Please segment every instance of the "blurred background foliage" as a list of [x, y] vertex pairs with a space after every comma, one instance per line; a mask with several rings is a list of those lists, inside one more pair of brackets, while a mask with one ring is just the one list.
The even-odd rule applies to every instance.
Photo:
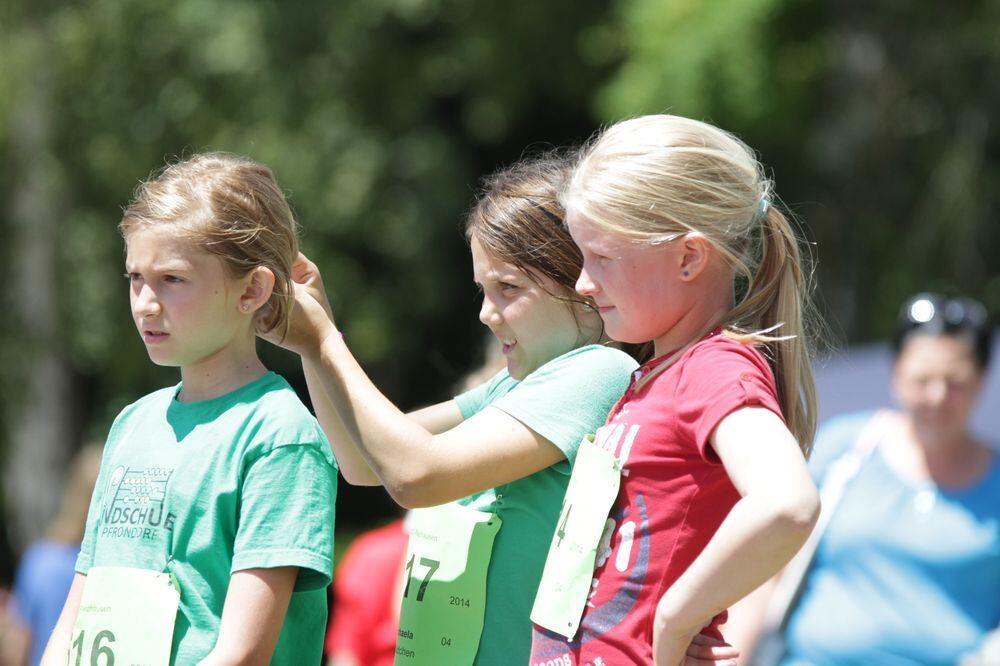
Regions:
[[[581, 142], [604, 123], [644, 113], [667, 111], [712, 121], [744, 137], [773, 171], [779, 195], [799, 216], [819, 260], [816, 276], [821, 310], [839, 343], [887, 336], [899, 301], [916, 289], [959, 291], [981, 298], [995, 315], [1000, 309], [1000, 234], [996, 225], [1000, 149], [995, 119], [1000, 109], [1000, 1], [984, 0], [924, 7], [895, 0], [808, 2], [804, 0], [561, 0], [514, 4], [497, 0], [344, 0], [327, 3], [94, 0], [83, 2], [8, 0], [0, 11], [0, 137], [2, 208], [0, 355], [0, 450], [4, 468], [0, 577], [9, 575], [9, 555], [40, 534], [55, 508], [66, 460], [84, 441], [100, 440], [122, 405], [177, 378], [177, 372], [150, 364], [128, 314], [117, 221], [136, 184], [170, 159], [209, 149], [243, 153], [271, 165], [304, 226], [303, 247], [322, 267], [335, 311], [352, 348], [387, 394], [405, 408], [447, 398], [463, 375], [480, 363], [484, 342], [461, 224], [482, 176], [533, 149]], [[347, 490], [337, 507], [341, 521], [364, 521], [388, 510], [381, 494]], [[266, 361], [301, 388], [301, 372], [292, 356], [266, 349]]]

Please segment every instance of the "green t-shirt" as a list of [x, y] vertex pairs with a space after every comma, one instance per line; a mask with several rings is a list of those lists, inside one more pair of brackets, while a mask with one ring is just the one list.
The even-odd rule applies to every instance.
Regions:
[[548, 440], [565, 453], [567, 459], [524, 478], [461, 500], [461, 504], [483, 511], [496, 512], [504, 523], [495, 540], [488, 574], [485, 624], [475, 664], [486, 666], [529, 663], [532, 624], [529, 616], [578, 447], [582, 438], [604, 424], [607, 414], [626, 388], [636, 362], [624, 352], [597, 345], [590, 345], [567, 353], [547, 363], [521, 381], [513, 380], [505, 369], [484, 384], [455, 398], [464, 419], [488, 407], [500, 409]]
[[298, 576], [272, 664], [319, 664], [326, 619], [326, 586], [331, 582], [337, 466], [321, 429], [282, 377], [269, 373], [226, 395], [205, 401], [181, 403], [174, 399], [181, 386], [156, 391], [125, 408], [111, 427], [87, 520], [86, 531], [76, 568], [85, 575], [92, 566], [123, 566], [173, 572], [182, 590], [174, 633], [171, 664], [196, 664], [214, 648], [231, 573], [252, 568], [300, 567]]

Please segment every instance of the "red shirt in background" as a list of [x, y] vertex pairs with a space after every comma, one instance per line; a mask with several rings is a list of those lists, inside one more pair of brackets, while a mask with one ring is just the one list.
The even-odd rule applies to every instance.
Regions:
[[[723, 417], [744, 406], [763, 406], [781, 416], [772, 372], [764, 356], [754, 348], [726, 338], [717, 331], [686, 350], [673, 365], [639, 385], [643, 376], [657, 367], [666, 357], [647, 362], [633, 374], [632, 382], [596, 436], [595, 443], [616, 454], [624, 466], [620, 489], [599, 549], [593, 587], [577, 634], [572, 641], [535, 625], [533, 636], [531, 666], [616, 666], [652, 663], [652, 627], [657, 601], [698, 556], [740, 496], [708, 441]], [[723, 612], [702, 632], [720, 638], [718, 626], [726, 620]]]
[[390, 524], [363, 534], [351, 544], [337, 570], [334, 583], [334, 603], [325, 643], [325, 652], [329, 657], [351, 658], [359, 666], [393, 666], [398, 627], [399, 597], [398, 590], [408, 538], [401, 519]]

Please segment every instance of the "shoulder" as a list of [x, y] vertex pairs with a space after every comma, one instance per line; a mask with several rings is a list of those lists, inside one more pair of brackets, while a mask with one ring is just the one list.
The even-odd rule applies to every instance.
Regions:
[[148, 394], [129, 404], [120, 411], [111, 424], [106, 442], [105, 453], [105, 460], [118, 441], [127, 437], [129, 433], [140, 431], [154, 421], [164, 422], [167, 418], [167, 412], [178, 389], [177, 385], [163, 388]]
[[277, 448], [293, 446], [319, 450], [332, 464], [333, 460], [327, 440], [314, 416], [312, 415], [286, 380], [279, 375], [272, 372], [262, 386], [246, 426], [253, 434], [251, 447], [259, 455], [265, 455]]
[[125, 420], [146, 414], [151, 410], [158, 411], [165, 410], [169, 405], [179, 387], [175, 385], [162, 388], [152, 392], [140, 398], [126, 406], [119, 413], [115, 420], [117, 422]]
[[695, 344], [685, 352], [665, 375], [675, 379], [650, 382], [657, 386], [654, 391], [688, 395], [692, 393], [709, 398], [733, 393], [740, 394], [749, 392], [755, 395], [765, 395], [776, 396], [777, 392], [773, 374], [767, 359], [758, 348], [721, 335], [714, 335]]
[[594, 344], [575, 349], [547, 362], [525, 378], [524, 383], [530, 382], [551, 381], [555, 379], [588, 377], [594, 379], [618, 381], [626, 385], [632, 373], [639, 365], [627, 354], [615, 348]]
[[710, 337], [695, 344], [684, 354], [683, 361], [685, 367], [743, 368], [748, 371], [756, 371], [768, 377], [772, 376], [770, 366], [762, 351], [755, 346], [738, 341], [728, 337], [724, 333]]

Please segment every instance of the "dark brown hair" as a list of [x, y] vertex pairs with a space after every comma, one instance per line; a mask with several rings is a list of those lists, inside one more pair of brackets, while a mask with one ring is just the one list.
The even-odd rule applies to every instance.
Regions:
[[[596, 309], [592, 298], [576, 293], [575, 285], [583, 266], [582, 253], [571, 237], [565, 223], [565, 210], [559, 197], [575, 166], [577, 155], [575, 151], [551, 151], [535, 156], [529, 157], [484, 179], [480, 197], [467, 216], [465, 234], [469, 242], [474, 238], [493, 256], [518, 268], [530, 279], [544, 289], [539, 276], [549, 279], [561, 288], [560, 293], [547, 293], [571, 306], [577, 303], [585, 308]], [[641, 363], [652, 356], [652, 343], [617, 345]]]

